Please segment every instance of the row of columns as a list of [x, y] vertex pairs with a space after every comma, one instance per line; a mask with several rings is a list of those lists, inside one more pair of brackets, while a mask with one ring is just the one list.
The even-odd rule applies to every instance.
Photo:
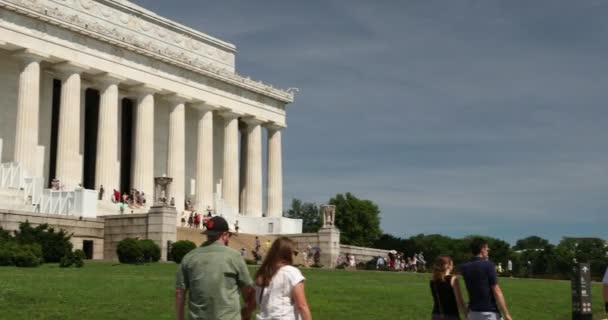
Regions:
[[[222, 194], [226, 205], [234, 210], [249, 216], [262, 217], [262, 121], [251, 117], [243, 117], [235, 112], [218, 111], [224, 120], [224, 133]], [[67, 186], [75, 187], [82, 180], [82, 164], [80, 152], [81, 73], [87, 69], [69, 61], [55, 65], [62, 81], [57, 149], [56, 178]], [[26, 49], [16, 55], [22, 58], [23, 64], [19, 77], [18, 103], [14, 160], [21, 163], [33, 175], [42, 176], [41, 168], [37, 168], [35, 151], [38, 146], [40, 74], [40, 63], [46, 56]], [[126, 79], [114, 75], [104, 74], [97, 79], [100, 85], [100, 98], [95, 182], [97, 186], [103, 185], [106, 190], [119, 189], [118, 147], [118, 123], [119, 101], [118, 85]], [[135, 132], [132, 174], [132, 187], [145, 193], [150, 202], [154, 186], [154, 96], [160, 89], [143, 85], [133, 89], [138, 95], [135, 116]], [[170, 103], [167, 174], [174, 179], [170, 186], [168, 198], [173, 197], [178, 211], [183, 210], [185, 190], [185, 104], [189, 98], [173, 94], [167, 98]], [[213, 206], [214, 177], [213, 162], [213, 119], [214, 107], [199, 102], [194, 108], [200, 109], [197, 130], [196, 190], [196, 203], [200, 210]], [[268, 133], [267, 208], [268, 216], [278, 217], [282, 216], [282, 196], [281, 127], [267, 124]], [[243, 180], [239, 175], [239, 117], [246, 123], [243, 142], [245, 163]], [[243, 201], [239, 203], [240, 186], [244, 183]]]

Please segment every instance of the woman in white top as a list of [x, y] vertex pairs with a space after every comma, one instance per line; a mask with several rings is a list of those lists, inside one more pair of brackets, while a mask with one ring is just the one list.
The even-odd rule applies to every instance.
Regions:
[[293, 255], [298, 254], [295, 250], [295, 243], [290, 239], [286, 237], [280, 237], [274, 241], [268, 252], [260, 268], [255, 275], [256, 293], [256, 300], [260, 310], [257, 316], [257, 320], [308, 320], [312, 319], [305, 295], [304, 280], [305, 279], [299, 270], [291, 265], [293, 262]]

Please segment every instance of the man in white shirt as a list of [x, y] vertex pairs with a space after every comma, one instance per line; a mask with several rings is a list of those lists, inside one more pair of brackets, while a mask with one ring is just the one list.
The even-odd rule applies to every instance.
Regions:
[[608, 268], [607, 268], [603, 278], [603, 296], [605, 304], [605, 312], [608, 313]]

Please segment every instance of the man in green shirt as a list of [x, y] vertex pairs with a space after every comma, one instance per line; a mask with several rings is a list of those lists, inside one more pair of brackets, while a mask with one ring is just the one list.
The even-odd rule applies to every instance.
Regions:
[[[219, 216], [215, 216], [208, 221], [205, 233], [208, 240], [200, 247], [188, 253], [183, 259], [176, 275], [176, 292], [175, 296], [176, 310], [176, 320], [184, 320], [185, 295], [188, 291], [188, 307], [190, 320], [249, 320], [255, 308], [255, 294], [252, 281], [245, 263], [239, 252], [227, 246], [230, 236], [228, 225], [225, 219]], [[246, 305], [241, 309], [239, 291]]]

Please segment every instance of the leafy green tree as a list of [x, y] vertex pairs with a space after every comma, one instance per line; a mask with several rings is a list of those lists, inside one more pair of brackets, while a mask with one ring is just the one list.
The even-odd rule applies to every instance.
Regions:
[[284, 212], [284, 216], [288, 218], [299, 219], [303, 219], [303, 233], [316, 233], [321, 228], [322, 223], [318, 206], [314, 203], [304, 202], [298, 199], [292, 199], [291, 206], [288, 211]]
[[370, 247], [381, 236], [382, 232], [380, 226], [380, 211], [377, 205], [370, 200], [360, 199], [348, 192], [345, 194], [337, 194], [334, 198], [330, 199], [329, 204], [336, 206], [335, 225], [341, 230], [341, 243], [352, 245]]
[[405, 245], [405, 240], [398, 237], [392, 236], [394, 235], [384, 233], [374, 242], [373, 247], [376, 248], [380, 249], [391, 250], [402, 251]]
[[603, 239], [595, 238], [569, 238], [565, 237], [560, 242], [555, 249], [556, 253], [557, 266], [560, 273], [565, 275], [569, 275], [574, 261], [590, 263], [592, 276], [600, 276], [608, 264], [608, 248], [605, 241]]
[[515, 250], [539, 249], [542, 249], [549, 245], [550, 245], [549, 241], [543, 238], [536, 236], [530, 236], [519, 240], [517, 240], [516, 245], [512, 248]]

